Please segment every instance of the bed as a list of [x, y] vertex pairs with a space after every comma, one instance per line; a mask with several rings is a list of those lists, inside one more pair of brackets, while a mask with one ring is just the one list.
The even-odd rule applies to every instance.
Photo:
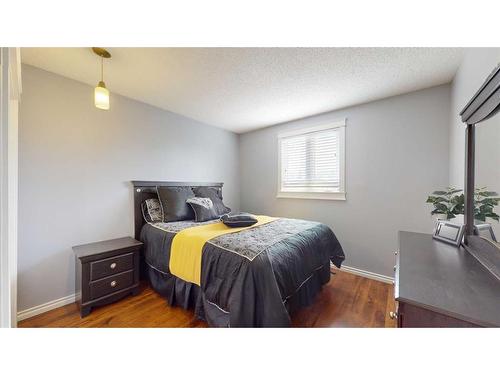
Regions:
[[194, 187], [205, 186], [217, 189], [221, 197], [223, 183], [162, 182], [158, 181], [134, 181], [134, 213], [135, 237], [143, 242], [142, 271], [149, 281], [152, 288], [166, 299], [170, 305], [194, 310], [197, 318], [204, 320], [212, 327], [287, 327], [291, 325], [290, 315], [299, 309], [311, 304], [323, 285], [330, 280], [330, 263], [340, 267], [345, 257], [343, 250], [335, 235], [329, 227], [320, 223], [295, 219], [277, 218], [265, 224], [218, 236], [204, 243], [201, 258], [201, 275], [199, 285], [184, 280], [170, 273], [169, 263], [173, 239], [180, 232], [189, 228], [216, 223], [218, 219], [199, 223], [193, 220], [147, 223], [142, 216], [141, 205], [146, 199], [156, 197], [156, 186], [185, 186]]

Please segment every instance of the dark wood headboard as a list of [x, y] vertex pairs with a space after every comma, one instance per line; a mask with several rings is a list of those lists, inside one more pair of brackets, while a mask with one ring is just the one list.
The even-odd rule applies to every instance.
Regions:
[[142, 202], [149, 198], [157, 198], [156, 186], [178, 187], [183, 186], [197, 187], [204, 186], [219, 188], [221, 197], [222, 197], [222, 189], [223, 183], [201, 182], [182, 182], [160, 181], [131, 181], [134, 189], [134, 235], [137, 240], [139, 240], [140, 233], [143, 225], [144, 225], [144, 220], [141, 208]]

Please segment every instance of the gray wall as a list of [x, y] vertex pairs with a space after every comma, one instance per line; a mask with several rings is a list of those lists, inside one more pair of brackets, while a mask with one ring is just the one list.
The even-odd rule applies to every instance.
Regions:
[[235, 209], [239, 208], [238, 135], [120, 96], [111, 94], [111, 111], [98, 110], [93, 105], [93, 87], [25, 65], [23, 69], [23, 95], [20, 110], [19, 137], [19, 202], [18, 309], [23, 310], [74, 293], [74, 262], [71, 247], [77, 244], [114, 238], [133, 234], [133, 217], [131, 180], [220, 181], [225, 183], [224, 196], [229, 206]]
[[[448, 186], [448, 158], [450, 91], [449, 84], [365, 104], [240, 135], [241, 209], [245, 211], [320, 221], [330, 226], [338, 237], [347, 255], [345, 265], [392, 277], [398, 230], [431, 232], [434, 222], [430, 215], [430, 208], [425, 202], [427, 195], [435, 189]], [[347, 117], [346, 138], [346, 179], [347, 201], [304, 200], [298, 199], [277, 199], [277, 134], [282, 131], [314, 125], [320, 122], [339, 119]]]
[[[465, 128], [460, 119], [459, 113], [491, 72], [500, 62], [500, 48], [475, 48], [468, 49], [453, 81], [451, 88], [450, 144], [450, 185], [464, 188]], [[476, 135], [476, 187], [486, 187], [490, 190], [500, 193], [500, 114], [490, 119], [477, 126]], [[500, 225], [496, 222], [492, 221], [496, 235], [500, 237]]]

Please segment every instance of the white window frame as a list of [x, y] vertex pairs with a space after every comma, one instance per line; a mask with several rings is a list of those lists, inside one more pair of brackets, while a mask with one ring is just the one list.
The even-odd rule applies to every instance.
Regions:
[[[345, 135], [346, 119], [336, 121], [321, 125], [280, 133], [277, 138], [278, 144], [278, 175], [277, 198], [314, 199], [327, 200], [346, 200], [345, 158]], [[301, 192], [296, 192], [282, 191], [282, 164], [281, 160], [282, 156], [282, 140], [286, 138], [331, 129], [339, 129], [339, 147], [340, 183], [339, 192], [309, 192], [305, 191]]]

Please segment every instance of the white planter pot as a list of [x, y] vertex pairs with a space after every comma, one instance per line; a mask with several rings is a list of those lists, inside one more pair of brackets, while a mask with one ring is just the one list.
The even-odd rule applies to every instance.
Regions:
[[445, 214], [436, 214], [432, 216], [437, 220], [435, 221], [443, 220], [447, 220], [447, 215]]

